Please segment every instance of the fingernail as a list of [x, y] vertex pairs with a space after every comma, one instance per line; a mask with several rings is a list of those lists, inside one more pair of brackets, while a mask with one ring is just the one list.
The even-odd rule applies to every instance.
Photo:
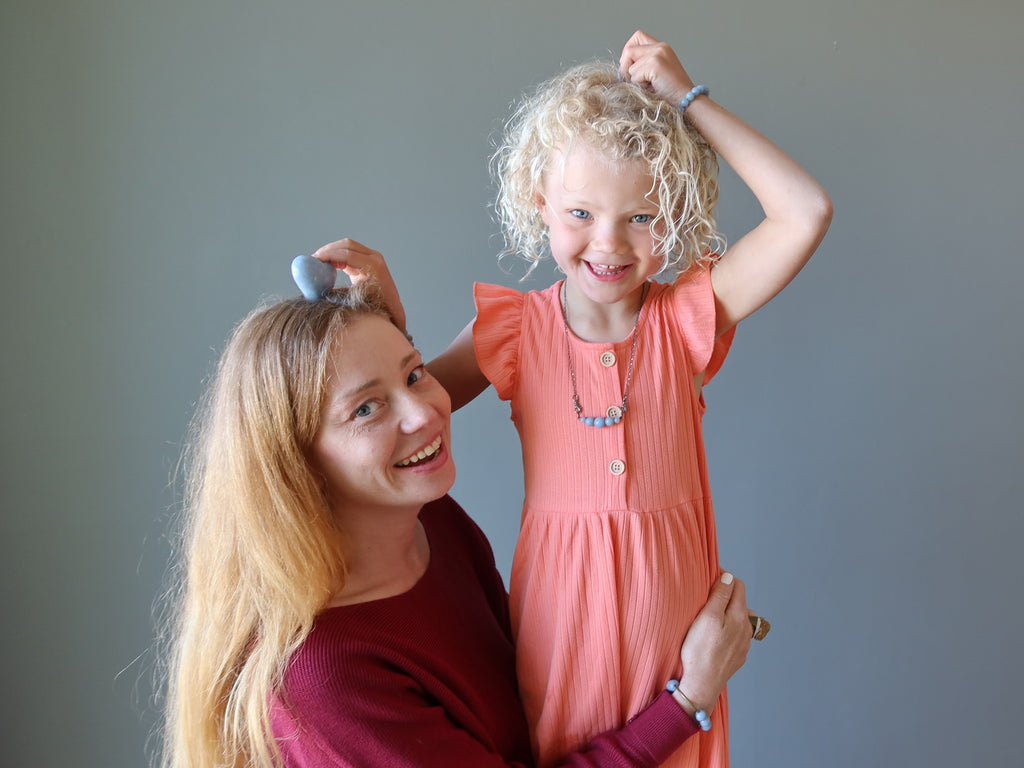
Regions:
[[727, 585], [732, 583], [734, 579], [733, 573], [728, 572], [724, 572], [721, 578], [722, 583]]

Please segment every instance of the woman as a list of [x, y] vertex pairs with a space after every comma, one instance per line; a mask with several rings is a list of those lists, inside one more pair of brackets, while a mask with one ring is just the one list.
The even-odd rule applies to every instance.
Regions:
[[[506, 594], [485, 537], [447, 493], [456, 477], [449, 444], [450, 400], [370, 287], [330, 290], [320, 299], [286, 301], [255, 311], [235, 329], [193, 430], [183, 547], [183, 578], [174, 619], [164, 758], [165, 766], [487, 766], [530, 764], [530, 745], [516, 687]], [[596, 738], [584, 752], [565, 757], [569, 765], [655, 765], [698, 729], [690, 699], [711, 702], [745, 658], [750, 640], [743, 586], [722, 579], [682, 646], [684, 672], [677, 694], [663, 693], [625, 728]], [[601, 686], [601, 680], [580, 680], [580, 686]]]

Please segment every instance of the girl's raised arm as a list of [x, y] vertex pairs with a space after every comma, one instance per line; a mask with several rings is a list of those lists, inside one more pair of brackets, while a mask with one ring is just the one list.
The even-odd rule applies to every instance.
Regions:
[[[733, 244], [712, 269], [712, 281], [718, 308], [717, 331], [720, 335], [768, 302], [788, 284], [809, 259], [825, 235], [832, 219], [832, 203], [823, 188], [789, 156], [756, 130], [707, 97], [698, 97], [686, 108], [686, 118], [754, 193], [766, 215], [763, 221]], [[671, 47], [638, 30], [627, 43], [620, 59], [620, 69], [623, 79], [647, 87], [670, 103], [678, 104], [695, 86]]]

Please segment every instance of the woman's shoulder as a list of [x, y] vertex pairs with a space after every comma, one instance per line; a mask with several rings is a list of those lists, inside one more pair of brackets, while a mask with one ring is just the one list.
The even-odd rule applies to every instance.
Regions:
[[474, 561], [481, 560], [493, 562], [493, 554], [488, 540], [480, 527], [451, 495], [446, 495], [425, 505], [420, 513], [420, 517], [431, 543], [432, 560], [438, 549], [448, 558], [452, 552], [467, 555]]
[[[430, 564], [421, 579], [408, 591], [382, 599], [328, 608], [317, 614], [311, 631], [294, 657], [289, 672], [289, 685], [314, 686], [321, 684], [323, 679], [356, 674], [361, 665], [371, 667], [394, 665], [401, 659], [414, 656], [424, 650], [416, 645], [425, 641], [429, 633], [424, 629], [439, 612], [444, 612], [449, 603], [481, 589], [482, 577], [494, 569], [493, 555], [484, 533], [455, 500], [446, 495], [423, 506], [420, 517], [430, 543]], [[414, 644], [407, 648], [406, 639]]]

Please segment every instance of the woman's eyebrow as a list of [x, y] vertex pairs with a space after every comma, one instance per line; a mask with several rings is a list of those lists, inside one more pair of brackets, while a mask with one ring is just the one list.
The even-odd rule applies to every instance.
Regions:
[[[378, 378], [373, 378], [362, 383], [348, 390], [337, 394], [330, 403], [329, 410], [333, 410], [338, 407], [338, 403], [344, 403], [357, 398], [362, 393], [380, 384], [381, 380]], [[401, 370], [405, 369], [419, 354], [418, 350], [414, 350], [402, 358], [397, 369]]]

